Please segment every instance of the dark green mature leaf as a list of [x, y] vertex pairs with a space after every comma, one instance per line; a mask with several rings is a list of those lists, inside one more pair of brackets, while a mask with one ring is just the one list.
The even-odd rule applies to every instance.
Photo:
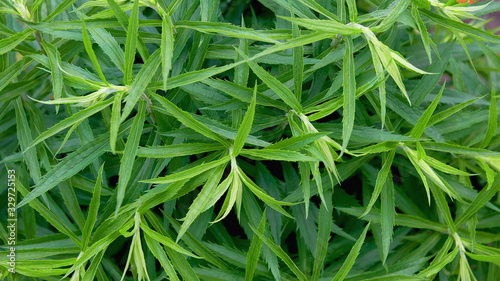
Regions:
[[120, 169], [118, 175], [119, 176], [118, 183], [116, 188], [117, 192], [117, 204], [115, 210], [115, 216], [116, 216], [122, 203], [124, 199], [126, 190], [130, 179], [134, 163], [142, 133], [143, 128], [145, 119], [146, 109], [146, 102], [142, 100], [139, 104], [138, 114], [134, 118], [120, 164]]
[[345, 277], [349, 272], [354, 264], [355, 261], [359, 254], [359, 252], [363, 244], [368, 230], [370, 225], [370, 223], [368, 223], [368, 224], [363, 231], [354, 245], [339, 271], [336, 274], [332, 281], [343, 280]]
[[254, 94], [247, 111], [241, 123], [237, 134], [233, 144], [232, 153], [232, 157], [236, 157], [242, 149], [251, 130], [254, 119], [256, 103], [256, 97], [257, 87], [254, 88]]
[[160, 51], [158, 48], [149, 58], [143, 66], [135, 78], [128, 92], [128, 95], [125, 99], [126, 103], [121, 116], [121, 122], [123, 122], [130, 114], [132, 110], [139, 100], [142, 94], [143, 96], [146, 88], [154, 76], [156, 71], [160, 64], [161, 60], [159, 59], [160, 55]]
[[344, 99], [343, 108], [343, 117], [342, 124], [343, 122], [342, 143], [342, 151], [341, 155], [346, 150], [354, 125], [355, 110], [356, 92], [356, 86], [355, 73], [353, 51], [353, 44], [351, 36], [346, 36], [345, 40], [346, 44], [346, 49], [344, 57], [343, 80], [343, 95]]
[[426, 10], [421, 10], [419, 11], [434, 22], [442, 26], [450, 29], [454, 31], [466, 34], [479, 40], [484, 40], [499, 43], [500, 41], [500, 36], [498, 36], [466, 24], [459, 21], [448, 19], [437, 14]]
[[[84, 168], [94, 161], [106, 151], [109, 147], [109, 134], [105, 134], [100, 137], [86, 144], [67, 156], [47, 173], [42, 178], [39, 183], [35, 185], [33, 189], [17, 206], [19, 208], [39, 196], [53, 188], [60, 182], [70, 178]], [[122, 125], [122, 130], [118, 135], [123, 135], [128, 128], [127, 124], [131, 124], [128, 122]]]

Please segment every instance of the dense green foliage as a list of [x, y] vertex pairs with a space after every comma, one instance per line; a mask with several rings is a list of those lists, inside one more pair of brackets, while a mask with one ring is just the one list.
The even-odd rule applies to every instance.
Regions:
[[[500, 89], [500, 37], [487, 28], [482, 16], [500, 10], [500, 2], [468, 4], [430, 0], [154, 0], [132, 1], [102, 0], [0, 0], [0, 135], [1, 177], [0, 238], [3, 242], [0, 258], [1, 279], [19, 280], [299, 280], [500, 280], [500, 141], [496, 89]], [[17, 215], [16, 274], [9, 274], [10, 232], [6, 225]], [[17, 210], [8, 213], [8, 179], [16, 184]]]

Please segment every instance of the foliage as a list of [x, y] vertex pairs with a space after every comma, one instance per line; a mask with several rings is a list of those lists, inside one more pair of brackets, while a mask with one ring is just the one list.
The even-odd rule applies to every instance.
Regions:
[[480, 17], [500, 9], [500, 2], [476, 3], [440, 2], [436, 0], [357, 1], [351, 0], [232, 0], [50, 1], [0, 0], [0, 136], [2, 169], [16, 170], [17, 210], [16, 275], [8, 274], [7, 173], [2, 171], [0, 189], [2, 195], [0, 237], [3, 243], [0, 259], [1, 278], [11, 280], [292, 280], [500, 280], [500, 140], [496, 89], [500, 89], [500, 37]]

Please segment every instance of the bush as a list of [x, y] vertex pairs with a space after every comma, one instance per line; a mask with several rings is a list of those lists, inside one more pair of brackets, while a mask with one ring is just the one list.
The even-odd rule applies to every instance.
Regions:
[[0, 0], [0, 127], [2, 166], [2, 201], [0, 236], [4, 243], [0, 260], [1, 278], [20, 280], [242, 280], [500, 280], [500, 142], [496, 89], [500, 88], [500, 37], [487, 27], [483, 16], [500, 10], [500, 2], [476, 3], [441, 2], [433, 0], [366, 1], [342, 0], [245, 0], [43, 1]]

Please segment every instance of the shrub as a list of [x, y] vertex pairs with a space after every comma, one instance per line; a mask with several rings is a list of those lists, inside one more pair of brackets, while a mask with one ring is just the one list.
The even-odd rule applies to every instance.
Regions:
[[500, 37], [480, 17], [500, 10], [500, 3], [444, 3], [434, 0], [365, 1], [343, 0], [244, 0], [44, 1], [0, 0], [0, 135], [3, 172], [0, 237], [4, 243], [0, 266], [2, 279], [21, 280], [230, 280], [500, 280], [500, 143], [496, 89], [500, 88]]

